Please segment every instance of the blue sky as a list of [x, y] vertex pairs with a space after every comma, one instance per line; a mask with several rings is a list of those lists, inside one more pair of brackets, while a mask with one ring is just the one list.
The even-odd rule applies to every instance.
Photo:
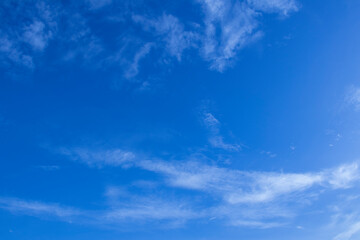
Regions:
[[0, 5], [0, 238], [5, 240], [80, 239], [92, 240], [143, 239], [216, 240], [220, 239], [273, 240], [322, 239], [351, 240], [360, 239], [360, 161], [360, 32], [360, 2], [355, 0], [310, 1], [306, 0], [188, 0], [180, 1], [134, 0], [25, 1], [3, 0]]

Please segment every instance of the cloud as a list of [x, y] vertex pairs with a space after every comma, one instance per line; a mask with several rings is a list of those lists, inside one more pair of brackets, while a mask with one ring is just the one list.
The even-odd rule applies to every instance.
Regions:
[[[7, 11], [7, 21], [0, 26], [1, 59], [2, 65], [14, 65], [32, 70], [38, 65], [47, 53], [51, 53], [56, 63], [65, 63], [71, 60], [78, 60], [77, 65], [91, 65], [91, 69], [103, 69], [107, 67], [112, 69], [121, 65], [124, 78], [132, 78], [138, 74], [141, 60], [154, 48], [154, 56], [167, 63], [173, 58], [180, 62], [188, 49], [189, 55], [198, 52], [204, 60], [210, 63], [210, 68], [221, 72], [234, 63], [241, 49], [263, 35], [260, 28], [261, 16], [266, 13], [274, 13], [284, 16], [298, 10], [299, 6], [295, 0], [199, 0], [195, 1], [195, 7], [201, 8], [202, 12], [196, 20], [187, 21], [172, 14], [167, 13], [167, 9], [161, 9], [161, 14], [156, 16], [155, 11], [146, 4], [147, 14], [143, 14], [137, 3], [127, 1], [123, 3], [106, 0], [86, 0], [80, 4], [60, 2], [39, 1], [35, 2], [25, 0], [14, 7], [10, 1], [2, 1], [2, 11]], [[213, 143], [224, 148], [232, 148], [223, 142], [222, 138], [213, 138]], [[99, 12], [93, 11], [101, 9], [106, 6], [114, 6], [106, 9], [107, 15], [93, 17]], [[113, 30], [113, 34], [106, 34], [95, 27], [100, 25]], [[137, 39], [137, 42], [124, 45], [121, 39]], [[137, 30], [140, 24], [145, 33]], [[117, 17], [108, 17], [112, 14]]]
[[112, 0], [87, 0], [88, 4], [89, 4], [91, 9], [93, 10], [102, 8], [103, 7], [111, 4], [112, 2]]
[[248, 43], [261, 36], [261, 33], [256, 31], [258, 24], [256, 17], [260, 14], [250, 8], [246, 3], [237, 1], [225, 0], [203, 0], [201, 1], [205, 14], [205, 18], [204, 22], [205, 26], [205, 33], [202, 40], [203, 44], [201, 49], [203, 57], [207, 60], [211, 62], [210, 68], [220, 71], [223, 71], [233, 59], [241, 48], [243, 48]]
[[183, 24], [176, 17], [167, 14], [163, 14], [162, 16], [156, 19], [149, 19], [139, 15], [133, 15], [132, 19], [136, 23], [141, 24], [145, 30], [150, 32], [154, 32], [165, 42], [167, 51], [170, 56], [176, 57], [178, 61], [180, 61], [184, 50], [195, 46], [197, 41], [199, 37], [197, 33], [190, 31], [185, 31]]
[[92, 167], [116, 166], [125, 166], [133, 161], [135, 157], [135, 154], [131, 152], [119, 149], [99, 151], [89, 151], [88, 149], [80, 148], [66, 149], [68, 148], [60, 148], [57, 152], [68, 157], [73, 160], [82, 162]]
[[357, 162], [353, 162], [355, 163], [342, 165], [337, 168], [330, 170], [327, 174], [329, 178], [328, 183], [334, 188], [350, 188], [354, 182], [360, 179], [359, 171], [359, 167]]
[[98, 210], [83, 210], [52, 203], [46, 203], [38, 201], [32, 201], [15, 198], [8, 198], [0, 197], [0, 209], [8, 211], [12, 213], [48, 219], [52, 219], [80, 224], [94, 224], [98, 226], [119, 226], [120, 224], [136, 222], [137, 224], [142, 223], [156, 223], [165, 221], [173, 226], [182, 224], [189, 220], [201, 217], [201, 214], [192, 210], [186, 202], [149, 196], [145, 197], [133, 196], [127, 196], [127, 199], [112, 199], [111, 204]]
[[293, 12], [298, 11], [299, 6], [295, 0], [250, 0], [246, 1], [230, 0], [198, 0], [203, 11], [203, 19], [201, 23], [191, 24], [186, 31], [184, 25], [178, 18], [168, 14], [164, 14], [160, 17], [156, 18], [149, 18], [139, 15], [133, 15], [133, 21], [142, 25], [145, 30], [149, 32], [154, 32], [156, 36], [166, 43], [166, 50], [171, 56], [175, 56], [180, 61], [184, 50], [190, 48], [197, 48], [205, 60], [210, 62], [210, 68], [222, 72], [233, 63], [240, 50], [247, 45], [261, 37], [263, 34], [259, 29], [259, 20], [263, 13], [277, 13], [286, 16]]
[[219, 120], [214, 117], [212, 113], [205, 112], [202, 117], [203, 122], [206, 127], [209, 131], [209, 135], [210, 135], [208, 139], [209, 142], [212, 147], [222, 149], [228, 151], [237, 151], [241, 150], [241, 145], [237, 144], [233, 144], [227, 143], [224, 142], [224, 138], [220, 133], [220, 126], [221, 124]]
[[274, 222], [267, 222], [257, 221], [241, 220], [237, 220], [233, 222], [232, 221], [232, 225], [237, 226], [241, 226], [255, 228], [265, 229], [270, 228], [279, 227], [285, 224]]
[[[171, 224], [177, 223], [181, 224], [193, 219], [217, 219], [231, 225], [256, 228], [269, 228], [282, 226], [288, 223], [286, 219], [293, 218], [299, 214], [298, 209], [314, 201], [314, 197], [328, 191], [351, 188], [358, 181], [360, 174], [357, 163], [341, 165], [335, 168], [315, 172], [295, 173], [243, 171], [220, 167], [194, 161], [166, 161], [157, 159], [147, 160], [136, 158], [131, 154], [130, 161], [124, 150], [112, 150], [91, 152], [83, 150], [61, 151], [73, 160], [79, 161], [91, 166], [103, 166], [134, 167], [158, 174], [163, 177], [163, 187], [175, 189], [184, 189], [192, 191], [198, 196], [197, 201], [181, 200], [181, 195], [174, 195], [174, 199], [168, 195], [150, 194], [133, 195], [120, 188], [111, 187], [106, 191], [107, 207], [97, 210], [88, 211], [52, 204], [8, 198], [0, 198], [0, 207], [9, 211], [34, 216], [50, 216], [59, 218], [63, 220], [72, 219], [76, 217], [77, 221], [97, 223], [104, 225], [121, 224], [128, 222], [156, 223], [160, 221]], [[162, 188], [160, 184], [155, 184], [156, 189]], [[338, 236], [349, 236], [345, 233]]]
[[117, 149], [113, 150], [97, 151], [91, 151], [83, 149], [74, 149], [70, 150], [64, 149], [59, 152], [71, 158], [71, 159], [83, 162], [91, 166], [132, 166], [160, 174], [164, 176], [168, 185], [188, 189], [198, 190], [220, 196], [228, 203], [232, 204], [257, 203], [270, 202], [279, 198], [290, 197], [294, 194], [305, 192], [313, 187], [318, 187], [328, 189], [344, 189], [352, 187], [354, 183], [360, 179], [360, 173], [357, 162], [350, 164], [345, 164], [332, 169], [326, 169], [322, 171], [310, 173], [290, 173], [243, 171], [227, 168], [223, 168], [194, 161], [175, 161], [169, 162], [157, 159], [143, 159], [136, 157], [134, 153]]
[[360, 88], [359, 88], [352, 86], [348, 91], [346, 97], [345, 96], [345, 101], [350, 105], [354, 106], [355, 110], [358, 111], [360, 110]]
[[11, 5], [11, 1], [3, 1], [2, 4], [3, 11], [7, 11], [7, 21], [4, 22], [0, 28], [0, 42], [1, 44], [0, 51], [7, 56], [2, 58], [3, 64], [15, 64], [30, 69], [34, 69], [34, 59], [45, 50], [48, 45], [49, 41], [53, 38], [57, 31], [57, 27], [58, 15], [56, 11], [57, 7], [55, 4], [51, 5], [42, 1], [34, 3], [30, 1], [23, 1], [15, 6]]
[[110, 210], [105, 212], [104, 217], [107, 221], [113, 222], [134, 221], [142, 221], [146, 222], [153, 221], [165, 221], [186, 222], [187, 220], [201, 217], [201, 213], [193, 211], [192, 207], [186, 202], [178, 200], [173, 200], [163, 197], [161, 198], [153, 196], [141, 196], [126, 195], [126, 199], [112, 199], [110, 207]]
[[34, 64], [32, 56], [30, 56], [21, 51], [9, 38], [8, 36], [4, 35], [1, 34], [1, 31], [0, 33], [0, 52], [2, 56], [0, 58], [3, 63], [5, 63], [9, 61], [16, 64], [17, 65], [23, 66], [27, 68], [32, 69], [34, 66]]
[[24, 41], [31, 45], [34, 50], [43, 51], [47, 45], [48, 40], [51, 38], [51, 32], [46, 32], [45, 29], [45, 24], [42, 22], [36, 20], [28, 26], [25, 27], [25, 30], [23, 36]]
[[343, 195], [339, 195], [337, 201], [329, 209], [334, 212], [331, 217], [331, 222], [328, 227], [329, 231], [336, 232], [335, 236], [331, 239], [337, 240], [341, 240], [358, 239], [354, 235], [358, 234], [360, 230], [359, 207], [360, 201], [360, 197], [355, 191], [351, 194]]
[[149, 54], [151, 49], [152, 48], [154, 44], [152, 43], [146, 43], [145, 45], [140, 48], [140, 49], [135, 55], [132, 62], [127, 70], [126, 70], [124, 75], [127, 79], [132, 78], [138, 74], [139, 70], [139, 62]]
[[349, 227], [346, 231], [339, 234], [332, 239], [336, 240], [347, 240], [352, 239], [353, 235], [354, 235], [360, 231], [360, 222], [356, 222], [350, 226]]
[[76, 209], [62, 206], [58, 204], [51, 204], [35, 201], [27, 201], [15, 198], [6, 198], [0, 197], [0, 208], [7, 210], [11, 212], [21, 214], [33, 216], [39, 216], [37, 217], [45, 216], [54, 217], [68, 220], [73, 217], [78, 216], [82, 214], [82, 212]]
[[199, 190], [220, 196], [227, 202], [231, 204], [246, 203], [260, 203], [273, 201], [282, 196], [290, 195], [297, 192], [302, 192], [316, 185], [321, 185], [324, 181], [324, 173], [305, 173], [301, 174], [291, 173], [261, 172], [252, 172], [235, 170], [206, 165], [194, 162], [176, 163], [169, 163], [162, 161], [152, 161], [149, 160], [140, 162], [136, 165], [147, 170], [159, 173], [165, 176], [169, 185], [183, 188]]
[[220, 125], [220, 122], [212, 115], [214, 114], [209, 113], [205, 113], [204, 116], [203, 120], [205, 125], [209, 128], [213, 128], [214, 130], [215, 131], [219, 131], [217, 130], [219, 125]]
[[203, 44], [201, 49], [203, 57], [207, 60], [211, 62], [210, 68], [215, 70], [222, 71], [233, 62], [240, 50], [245, 46], [261, 37], [263, 34], [259, 29], [259, 17], [264, 13], [272, 12], [286, 15], [299, 9], [297, 2], [293, 0], [249, 0], [245, 2], [229, 0], [198, 0], [202, 5], [205, 16], [204, 22], [205, 28], [205, 32], [202, 40]]
[[292, 12], [295, 12], [299, 10], [299, 4], [294, 0], [247, 0], [248, 4], [253, 8], [258, 11], [274, 13], [279, 13], [285, 15], [285, 16]]

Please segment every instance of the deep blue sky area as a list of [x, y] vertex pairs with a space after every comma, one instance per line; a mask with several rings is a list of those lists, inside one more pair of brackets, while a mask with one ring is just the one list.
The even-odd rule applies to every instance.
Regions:
[[125, 0], [38, 1], [2, 0], [0, 7], [0, 239], [45, 240], [100, 240], [160, 240], [164, 239], [185, 240], [293, 240], [308, 239], [355, 240], [360, 238], [360, 123], [360, 2], [355, 0], [310, 1], [306, 0], [196, 0], [174, 1], [144, 0], [129, 1]]

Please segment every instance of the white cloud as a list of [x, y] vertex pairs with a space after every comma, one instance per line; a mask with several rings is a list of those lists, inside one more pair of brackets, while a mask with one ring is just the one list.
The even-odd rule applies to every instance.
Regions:
[[353, 239], [352, 237], [360, 231], [360, 222], [356, 222], [350, 226], [349, 227], [346, 231], [339, 234], [332, 239], [336, 240], [346, 240]]
[[215, 128], [216, 131], [217, 127], [220, 123], [213, 115], [214, 114], [209, 113], [206, 113], [204, 114], [204, 118], [203, 120], [205, 124], [208, 128]]
[[108, 221], [114, 222], [119, 221], [127, 221], [131, 220], [134, 221], [138, 220], [143, 221], [154, 221], [163, 220], [184, 222], [190, 219], [198, 218], [202, 215], [193, 211], [186, 203], [178, 201], [171, 200], [167, 200], [163, 198], [153, 197], [139, 197], [131, 196], [126, 202], [119, 200], [116, 202], [112, 201], [111, 210], [105, 212], [104, 218]]
[[254, 228], [258, 228], [265, 229], [270, 228], [279, 227], [285, 224], [281, 223], [273, 222], [269, 222], [256, 221], [242, 220], [237, 220], [232, 222], [232, 225], [237, 226], [242, 226]]
[[0, 208], [5, 209], [12, 212], [17, 213], [34, 216], [45, 216], [56, 217], [66, 219], [76, 216], [81, 215], [81, 211], [72, 208], [60, 206], [59, 204], [50, 204], [41, 202], [33, 201], [27, 201], [19, 199], [13, 198], [0, 198]]
[[160, 18], [150, 19], [137, 15], [132, 16], [134, 21], [142, 24], [147, 31], [153, 31], [166, 42], [166, 48], [168, 53], [180, 60], [184, 50], [191, 47], [195, 47], [199, 49], [203, 58], [211, 63], [210, 68], [221, 72], [230, 65], [232, 64], [240, 50], [248, 44], [256, 40], [262, 36], [262, 32], [258, 29], [259, 23], [259, 17], [264, 13], [277, 13], [283, 15], [287, 15], [298, 10], [299, 6], [295, 0], [250, 0], [246, 1], [230, 0], [197, 0], [201, 5], [204, 14], [204, 18], [201, 24], [192, 24], [191, 30], [185, 30], [184, 24], [181, 23], [178, 18], [164, 13]]
[[[164, 13], [158, 17], [153, 18], [141, 16], [133, 10], [132, 13], [126, 6], [120, 14], [122, 23], [126, 22], [129, 15], [134, 22], [142, 25], [144, 29], [152, 35], [154, 39], [144, 39], [142, 34], [135, 36], [132, 26], [124, 26], [131, 31], [122, 32], [113, 38], [134, 38], [141, 39], [141, 43], [152, 42], [152, 48], [146, 43], [133, 58], [133, 63], [125, 64], [125, 77], [130, 78], [139, 72], [139, 61], [148, 53], [150, 48], [165, 49], [165, 57], [170, 56], [181, 61], [187, 49], [196, 49], [206, 61], [210, 62], [210, 68], [221, 72], [234, 62], [240, 50], [246, 45], [259, 38], [262, 34], [259, 28], [260, 17], [264, 13], [274, 13], [285, 15], [298, 10], [299, 6], [295, 0], [197, 0], [197, 7], [201, 7], [204, 12], [200, 15], [204, 18], [198, 22], [190, 21], [186, 22], [171, 14]], [[63, 55], [57, 58], [64, 61], [80, 58], [86, 63], [95, 57], [101, 58], [92, 64], [96, 67], [102, 67], [107, 61], [118, 60], [113, 54], [119, 52], [125, 46], [118, 46], [117, 49], [108, 48], [107, 41], [112, 39], [92, 30], [88, 21], [92, 21], [92, 15], [87, 15], [86, 11], [99, 9], [114, 4], [118, 6], [128, 5], [117, 3], [111, 0], [84, 0], [90, 8], [78, 8], [84, 5], [55, 3], [44, 1], [39, 1], [35, 4], [23, 0], [14, 10], [6, 0], [3, 7], [10, 12], [9, 21], [1, 26], [0, 40], [2, 44], [0, 52], [7, 56], [1, 59], [3, 63], [14, 63], [32, 69], [35, 65], [42, 53], [46, 51], [51, 42], [55, 42]], [[219, 145], [228, 146], [222, 144], [220, 137], [213, 141]], [[125, 54], [121, 59], [132, 59]], [[134, 45], [130, 44], [130, 53], [134, 49]], [[160, 58], [164, 57], [164, 52], [160, 52]], [[150, 9], [148, 17], [152, 14]], [[168, 63], [168, 58], [163, 61]], [[137, 5], [132, 3], [131, 7]]]
[[83, 162], [90, 166], [94, 167], [113, 166], [125, 166], [133, 161], [135, 157], [135, 154], [131, 152], [119, 149], [100, 151], [91, 151], [87, 149], [81, 148], [74, 148], [72, 149], [62, 148], [57, 151], [60, 153], [71, 158], [72, 160], [79, 161]]
[[195, 162], [179, 163], [169, 163], [162, 161], [139, 161], [138, 166], [144, 169], [162, 174], [166, 176], [169, 185], [185, 188], [200, 190], [222, 196], [225, 201], [232, 204], [245, 203], [257, 203], [273, 201], [281, 196], [285, 196], [297, 192], [302, 192], [317, 184], [324, 183], [324, 178], [323, 173], [313, 173], [294, 174], [290, 173], [254, 172], [241, 171], [200, 164]]
[[112, 0], [87, 0], [89, 4], [91, 9], [96, 10], [94, 9], [98, 9], [111, 4], [112, 2]]
[[171, 56], [176, 57], [178, 61], [180, 61], [184, 50], [191, 47], [194, 47], [198, 38], [198, 36], [195, 32], [187, 31], [184, 28], [183, 24], [175, 17], [171, 15], [163, 14], [162, 16], [156, 19], [148, 19], [142, 16], [136, 15], [133, 16], [133, 20], [134, 22], [142, 24], [145, 30], [153, 32], [154, 30], [157, 35], [161, 36], [163, 40], [166, 44], [166, 50]]
[[[261, 35], [256, 30], [258, 24], [256, 18], [258, 14], [246, 4], [238, 1], [224, 0], [203, 0], [201, 1], [205, 14], [205, 18], [204, 22], [205, 26], [205, 34], [203, 38], [203, 42], [202, 53], [205, 59], [211, 62], [211, 68], [222, 72], [236, 55], [240, 49], [253, 40], [259, 37]], [[220, 32], [220, 36], [218, 36], [218, 32]]]
[[26, 27], [23, 35], [24, 39], [24, 41], [31, 45], [33, 49], [41, 51], [44, 50], [47, 45], [47, 43], [51, 36], [51, 32], [46, 32], [45, 29], [45, 24], [42, 22], [35, 20], [33, 23]]
[[360, 179], [359, 171], [359, 167], [357, 162], [355, 162], [355, 163], [343, 165], [329, 171], [328, 178], [328, 183], [334, 188], [350, 188], [354, 182]]
[[212, 136], [209, 138], [209, 142], [213, 147], [222, 149], [228, 151], [237, 151], [241, 150], [241, 146], [237, 144], [224, 143], [223, 136]]
[[326, 189], [344, 189], [352, 187], [353, 184], [360, 179], [360, 172], [356, 163], [342, 165], [336, 168], [310, 173], [289, 173], [267, 172], [243, 171], [204, 164], [194, 161], [175, 161], [169, 162], [161, 160], [149, 160], [136, 158], [134, 153], [121, 150], [91, 151], [83, 149], [78, 149], [68, 150], [64, 149], [60, 152], [75, 160], [81, 161], [91, 166], [132, 166], [160, 174], [164, 176], [168, 185], [184, 188], [198, 190], [220, 196], [228, 203], [233, 204], [258, 203], [271, 202], [281, 197], [284, 199], [287, 197], [291, 198], [293, 194], [306, 193], [306, 191], [313, 187], [318, 187]]
[[136, 53], [132, 62], [129, 67], [125, 72], [125, 77], [129, 79], [130, 78], [132, 78], [138, 74], [139, 70], [139, 62], [149, 54], [152, 47], [153, 47], [153, 43], [146, 43], [145, 45], [141, 47], [139, 51], [137, 52]]
[[[86, 211], [58, 205], [32, 201], [27, 201], [11, 198], [0, 198], [0, 208], [16, 213], [40, 217], [45, 216], [54, 217], [64, 220], [75, 219], [82, 222], [97, 223], [103, 225], [121, 224], [125, 222], [149, 223], [166, 222], [174, 224], [183, 223], [192, 219], [218, 219], [234, 226], [238, 226], [258, 228], [267, 228], [278, 227], [288, 223], [287, 219], [295, 217], [299, 207], [312, 201], [314, 194], [319, 195], [326, 190], [330, 190], [349, 187], [351, 183], [359, 179], [359, 173], [357, 169], [354, 173], [348, 174], [354, 166], [353, 164], [340, 166], [336, 168], [310, 173], [290, 173], [242, 171], [219, 167], [191, 161], [185, 162], [170, 162], [159, 160], [144, 160], [138, 159], [132, 162], [132, 166], [163, 175], [166, 186], [192, 190], [198, 192], [199, 196], [203, 196], [195, 201], [183, 200], [176, 194], [173, 199], [168, 195], [154, 195], [142, 194], [137, 196], [128, 193], [126, 189], [112, 187], [107, 190], [106, 194], [108, 207], [102, 210], [96, 210]], [[88, 164], [119, 166], [126, 163], [123, 151], [116, 150], [91, 153], [82, 151], [66, 155], [72, 156], [75, 154], [79, 160]], [[338, 236], [336, 240], [345, 240], [357, 231], [358, 224]], [[201, 201], [207, 199], [210, 195], [213, 203], [209, 204]]]
[[45, 50], [50, 40], [53, 38], [57, 31], [57, 25], [58, 17], [56, 4], [51, 5], [42, 1], [39, 1], [35, 3], [30, 3], [27, 1], [23, 1], [14, 8], [6, 0], [3, 4], [4, 11], [8, 11], [7, 21], [0, 28], [0, 52], [6, 55], [6, 57], [3, 56], [3, 63], [7, 64], [12, 63], [30, 69], [34, 69], [34, 59], [37, 55]]
[[209, 131], [209, 135], [210, 135], [208, 139], [209, 142], [212, 147], [222, 149], [228, 151], [237, 151], [241, 150], [241, 146], [238, 144], [232, 144], [224, 142], [224, 138], [220, 133], [220, 126], [221, 124], [219, 120], [215, 118], [213, 114], [206, 112], [203, 115], [202, 119], [204, 124]]
[[101, 210], [81, 210], [52, 203], [47, 203], [36, 201], [31, 201], [15, 198], [6, 198], [0, 197], [0, 209], [6, 210], [12, 213], [49, 219], [55, 219], [68, 222], [91, 224], [95, 224], [99, 226], [109, 226], [113, 225], [117, 226], [120, 224], [133, 222], [140, 223], [154, 223], [166, 221], [168, 223], [173, 225], [185, 223], [188, 220], [202, 217], [201, 213], [193, 211], [191, 207], [187, 203], [182, 201], [148, 196], [147, 197], [127, 196], [127, 199], [112, 199], [109, 206]]
[[[1, 60], [7, 62], [5, 61], [10, 60], [12, 62], [25, 67], [31, 69], [34, 67], [33, 58], [23, 52], [10, 40], [8, 36], [2, 36], [0, 38], [0, 52], [2, 56], [1, 58], [4, 58]], [[0, 34], [1, 36], [1, 31]]]
[[291, 12], [297, 11], [300, 8], [295, 0], [249, 0], [245, 2], [230, 0], [198, 0], [202, 4], [205, 15], [204, 23], [205, 25], [205, 33], [203, 39], [202, 53], [205, 59], [211, 62], [211, 68], [222, 72], [234, 59], [243, 47], [262, 36], [262, 32], [258, 30], [258, 19], [263, 12], [272, 12], [279, 13], [283, 15], [287, 15]]
[[284, 15], [288, 15], [289, 13], [294, 12], [299, 10], [299, 4], [294, 0], [247, 0], [248, 4], [255, 9], [260, 11], [267, 12], [272, 12], [279, 13]]
[[355, 110], [359, 111], [360, 109], [360, 88], [359, 88], [352, 86], [348, 91], [345, 99], [347, 103], [355, 107]]

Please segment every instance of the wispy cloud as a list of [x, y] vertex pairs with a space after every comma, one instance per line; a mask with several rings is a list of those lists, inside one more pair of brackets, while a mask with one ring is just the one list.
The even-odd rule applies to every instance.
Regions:
[[4, 35], [1, 34], [1, 31], [0, 34], [0, 53], [2, 53], [0, 57], [0, 58], [3, 64], [9, 61], [16, 64], [17, 65], [23, 66], [31, 70], [34, 66], [33, 60], [32, 56], [28, 55], [20, 50], [13, 42], [14, 41], [10, 40], [8, 36]]
[[359, 111], [360, 109], [360, 88], [358, 88], [354, 86], [351, 86], [348, 91], [345, 99], [347, 103], [354, 107], [355, 109], [355, 110]]
[[168, 53], [180, 60], [184, 50], [192, 47], [198, 49], [205, 60], [210, 62], [210, 68], [221, 72], [233, 63], [240, 50], [248, 44], [260, 38], [263, 34], [259, 28], [259, 20], [263, 13], [275, 13], [286, 16], [293, 12], [298, 11], [299, 6], [295, 0], [250, 0], [246, 1], [230, 0], [198, 0], [203, 11], [204, 15], [202, 22], [190, 25], [187, 31], [185, 29], [184, 24], [177, 18], [169, 14], [164, 14], [160, 17], [156, 18], [149, 18], [139, 15], [133, 15], [133, 20], [137, 23], [141, 23], [146, 31], [153, 32], [166, 43], [166, 48]]
[[94, 152], [82, 149], [76, 149], [74, 150], [64, 150], [61, 152], [75, 160], [82, 161], [89, 165], [131, 166], [130, 164], [135, 167], [158, 173], [164, 176], [167, 184], [172, 186], [203, 191], [220, 196], [227, 202], [231, 204], [246, 203], [255, 203], [270, 202], [280, 197], [289, 196], [294, 193], [301, 193], [313, 187], [319, 187], [327, 189], [344, 189], [352, 187], [354, 183], [360, 179], [360, 173], [357, 162], [350, 164], [342, 165], [336, 168], [310, 173], [288, 173], [266, 172], [243, 171], [209, 165], [195, 161], [175, 161], [169, 162], [157, 159], [149, 160], [138, 158], [134, 161], [135, 155], [132, 153], [120, 150], [116, 150], [98, 151]]
[[356, 233], [360, 232], [360, 222], [355, 222], [357, 223], [352, 224], [347, 230], [339, 234], [332, 239], [336, 240], [347, 240], [352, 239], [352, 238]]
[[23, 214], [33, 216], [42, 217], [40, 216], [49, 217], [53, 217], [60, 218], [65, 220], [69, 220], [73, 217], [78, 216], [84, 214], [79, 210], [68, 207], [64, 207], [58, 204], [51, 204], [35, 201], [26, 201], [21, 199], [13, 198], [6, 198], [0, 197], [0, 208], [7, 210], [14, 213]]
[[186, 31], [183, 24], [177, 18], [172, 15], [167, 14], [163, 14], [162, 16], [156, 19], [151, 19], [138, 15], [133, 15], [133, 21], [142, 25], [146, 31], [155, 32], [165, 42], [167, 51], [170, 56], [176, 57], [179, 62], [185, 49], [196, 46], [196, 42], [199, 38], [198, 34], [194, 32], [190, 31]]
[[52, 34], [50, 31], [45, 31], [45, 24], [40, 21], [36, 20], [28, 26], [25, 27], [25, 30], [23, 36], [24, 41], [28, 43], [34, 50], [43, 51], [47, 45], [49, 39], [51, 38]]
[[292, 12], [298, 11], [300, 6], [298, 2], [294, 0], [247, 0], [248, 4], [255, 9], [260, 11], [274, 13], [279, 13], [285, 15], [285, 16]]
[[222, 72], [234, 59], [242, 48], [260, 37], [264, 34], [258, 29], [259, 22], [259, 18], [263, 13], [270, 12], [278, 13], [285, 15], [298, 10], [298, 4], [293, 0], [249, 0], [245, 2], [229, 0], [203, 0], [199, 1], [202, 4], [205, 15], [204, 23], [205, 25], [205, 33], [203, 39], [202, 53], [205, 59], [211, 62], [211, 68]]
[[[7, 11], [7, 20], [0, 28], [0, 41], [1, 63], [7, 65], [12, 64], [29, 69], [34, 69], [48, 52], [54, 55], [54, 60], [57, 64], [79, 59], [78, 65], [90, 65], [94, 68], [121, 66], [124, 78], [132, 78], [138, 74], [141, 60], [153, 49], [158, 62], [169, 63], [173, 57], [180, 62], [187, 51], [189, 55], [198, 52], [204, 60], [210, 63], [210, 68], [221, 72], [234, 63], [241, 49], [250, 43], [262, 36], [260, 27], [261, 16], [266, 13], [274, 13], [285, 16], [298, 10], [299, 6], [295, 0], [196, 0], [193, 6], [202, 10], [198, 20], [187, 21], [167, 12], [167, 9], [161, 9], [162, 14], [158, 15], [150, 7], [145, 15], [134, 3], [122, 3], [110, 0], [86, 0], [81, 3], [75, 3], [39, 1], [35, 4], [30, 1], [22, 1], [14, 6], [8, 1], [1, 2], [3, 11]], [[120, 28], [109, 35], [94, 29], [98, 21], [109, 29]], [[97, 16], [96, 22], [93, 17], [101, 11], [105, 10], [117, 17]], [[125, 46], [120, 39], [138, 39], [138, 43], [133, 43]], [[221, 138], [213, 138], [213, 143], [227, 147]], [[139, 31], [139, 24], [146, 33]], [[55, 51], [50, 49], [52, 45], [56, 47]], [[119, 59], [127, 64], [119, 64]], [[123, 9], [116, 12], [118, 8]]]
[[88, 149], [80, 148], [75, 148], [69, 149], [65, 148], [61, 148], [56, 151], [57, 152], [68, 157], [73, 160], [82, 162], [92, 167], [115, 166], [124, 166], [132, 162], [135, 158], [135, 154], [131, 152], [119, 149], [99, 151], [89, 151]]
[[151, 221], [168, 221], [180, 223], [184, 223], [191, 219], [203, 217], [200, 212], [195, 212], [192, 205], [187, 202], [179, 200], [171, 199], [169, 197], [149, 196], [138, 196], [125, 193], [119, 194], [117, 187], [112, 187], [108, 189], [106, 194], [109, 199], [110, 209], [105, 212], [104, 217], [107, 221], [113, 222], [132, 221], [148, 222]]
[[[343, 178], [337, 174], [339, 170], [337, 169], [325, 174], [325, 172], [313, 173], [287, 173], [265, 172], [252, 172], [235, 170], [202, 164], [194, 162], [178, 162], [168, 163], [164, 161], [152, 161], [148, 160], [138, 162], [137, 166], [147, 170], [163, 174], [167, 180], [167, 184], [178, 187], [199, 190], [221, 196], [227, 202], [231, 204], [246, 203], [256, 203], [269, 202], [275, 200], [280, 197], [289, 196], [293, 193], [303, 192], [314, 186], [320, 186], [323, 184], [330, 184], [331, 186], [338, 187], [337, 180]], [[344, 181], [342, 187], [346, 187], [359, 176], [354, 176]], [[346, 167], [342, 166], [341, 169]]]
[[[202, 53], [205, 59], [211, 62], [211, 68], [219, 71], [223, 71], [233, 59], [241, 48], [253, 40], [261, 36], [261, 33], [256, 31], [258, 24], [256, 17], [260, 14], [250, 8], [246, 3], [237, 1], [225, 0], [205, 0], [201, 1], [205, 14], [205, 18], [204, 22], [205, 26], [205, 33], [203, 41]], [[220, 36], [218, 36], [218, 32], [220, 32]]]
[[9, 62], [30, 69], [34, 68], [34, 57], [45, 50], [49, 42], [57, 32], [57, 26], [58, 16], [55, 4], [51, 6], [43, 1], [39, 1], [34, 4], [27, 1], [24, 1], [18, 4], [17, 3], [15, 8], [9, 1], [3, 1], [2, 4], [3, 11], [7, 11], [7, 21], [0, 28], [0, 51], [6, 56], [2, 58], [5, 63]]
[[206, 112], [204, 113], [203, 114], [203, 122], [206, 127], [209, 131], [209, 135], [210, 135], [208, 140], [212, 147], [217, 148], [218, 148], [229, 151], [237, 151], [241, 150], [241, 145], [237, 144], [233, 144], [224, 142], [224, 138], [220, 133], [220, 126], [221, 124], [219, 120], [215, 118], [213, 114]]
[[96, 10], [94, 9], [99, 9], [103, 7], [111, 4], [112, 2], [112, 0], [87, 0], [88, 4], [89, 4], [91, 9]]
[[0, 197], [0, 209], [8, 211], [14, 214], [24, 215], [47, 219], [51, 219], [80, 224], [94, 224], [98, 226], [118, 226], [123, 224], [140, 223], [144, 224], [149, 223], [155, 224], [161, 222], [173, 227], [179, 226], [187, 222], [188, 220], [202, 217], [200, 212], [195, 212], [187, 202], [162, 198], [151, 196], [142, 197], [130, 195], [125, 199], [117, 199], [117, 196], [112, 196], [108, 194], [108, 197], [112, 198], [102, 209], [92, 210], [84, 210], [53, 203], [48, 203], [37, 201], [32, 201], [15, 198], [8, 198]]
[[149, 54], [151, 49], [152, 48], [154, 44], [152, 43], [147, 43], [138, 50], [140, 51], [137, 51], [129, 67], [125, 72], [125, 77], [129, 79], [137, 75], [139, 71], [139, 62]]
[[[184, 223], [193, 219], [216, 219], [234, 226], [261, 228], [279, 227], [288, 223], [287, 219], [296, 217], [299, 213], [299, 209], [315, 200], [314, 196], [319, 196], [325, 191], [333, 191], [353, 187], [359, 180], [360, 174], [357, 163], [348, 164], [316, 172], [298, 173], [242, 171], [229, 168], [224, 168], [194, 161], [166, 161], [158, 159], [146, 160], [139, 158], [129, 160], [129, 156], [123, 150], [111, 150], [94, 152], [81, 150], [62, 152], [74, 160], [83, 162], [90, 166], [106, 166], [135, 167], [158, 174], [163, 177], [163, 187], [177, 189], [186, 189], [197, 192], [200, 197], [196, 202], [186, 200], [182, 202], [180, 195], [172, 199], [167, 195], [153, 195], [143, 194], [138, 196], [130, 194], [114, 187], [109, 187], [106, 193], [107, 206], [97, 211], [84, 211], [58, 205], [7, 198], [0, 198], [0, 207], [9, 211], [38, 216], [47, 215], [65, 219], [77, 216], [82, 221], [96, 222], [100, 221], [104, 224], [119, 224], [125, 222], [132, 222], [155, 223], [159, 221], [164, 221], [170, 223]], [[211, 204], [202, 204], [202, 199], [209, 199], [210, 196]], [[156, 189], [162, 186], [157, 183]], [[355, 230], [349, 230], [351, 234]], [[349, 236], [345, 234], [338, 236]]]

